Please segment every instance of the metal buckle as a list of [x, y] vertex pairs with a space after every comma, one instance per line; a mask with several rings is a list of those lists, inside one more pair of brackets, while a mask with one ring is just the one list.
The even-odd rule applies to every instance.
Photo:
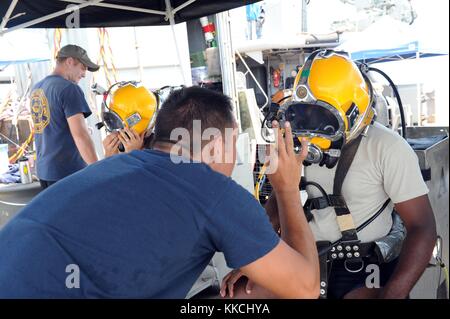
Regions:
[[350, 269], [347, 264], [347, 262], [351, 259], [346, 259], [344, 262], [344, 267], [348, 272], [353, 273], [357, 273], [361, 271], [364, 267], [365, 264], [363, 259], [361, 258], [360, 257], [358, 261], [351, 261], [351, 263], [357, 263], [359, 261], [361, 264], [360, 268], [356, 269]]

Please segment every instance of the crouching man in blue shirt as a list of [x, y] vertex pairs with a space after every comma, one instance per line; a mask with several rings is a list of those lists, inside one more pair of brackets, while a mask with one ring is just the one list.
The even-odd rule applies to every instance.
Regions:
[[[118, 155], [96, 163], [64, 179], [39, 195], [0, 231], [0, 298], [184, 298], [215, 252], [223, 252], [229, 267], [238, 268], [263, 291], [282, 298], [317, 298], [319, 294], [319, 267], [315, 241], [303, 213], [298, 194], [298, 188], [301, 172], [301, 163], [294, 153], [290, 125], [285, 126], [285, 138], [279, 133], [270, 168], [274, 168], [269, 177], [277, 197], [281, 228], [281, 240], [275, 233], [262, 207], [250, 194], [230, 178], [235, 163], [237, 127], [229, 99], [223, 95], [206, 89], [191, 87], [174, 92], [163, 105], [156, 121], [153, 149]], [[232, 138], [226, 138], [230, 131]]]

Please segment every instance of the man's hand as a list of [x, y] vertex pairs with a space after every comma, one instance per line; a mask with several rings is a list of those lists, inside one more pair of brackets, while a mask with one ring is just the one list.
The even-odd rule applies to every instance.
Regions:
[[268, 171], [272, 173], [267, 174], [275, 193], [289, 191], [287, 192], [299, 193], [298, 185], [299, 185], [302, 172], [302, 161], [306, 158], [308, 151], [308, 143], [305, 137], [301, 139], [302, 149], [300, 154], [296, 155], [294, 151], [294, 145], [291, 126], [289, 122], [286, 122], [285, 127], [285, 133], [284, 137], [277, 121], [275, 121], [271, 124], [275, 131], [277, 141], [275, 146], [271, 145], [270, 150], [269, 167]]
[[113, 132], [107, 136], [106, 137], [103, 141], [102, 143], [104, 148], [105, 158], [108, 157], [112, 156], [119, 153], [119, 149], [118, 149], [120, 142], [117, 132]]
[[125, 149], [125, 152], [128, 153], [134, 150], [139, 150], [143, 148], [145, 131], [140, 135], [133, 129], [131, 129], [127, 127], [119, 131], [118, 137], [120, 141], [123, 145]]
[[[220, 291], [220, 295], [225, 298], [227, 294], [227, 289], [230, 298], [233, 298], [234, 294], [234, 286], [237, 281], [241, 278], [246, 276], [240, 271], [242, 270], [239, 269], [235, 269], [230, 272], [223, 278]], [[253, 282], [249, 279], [248, 280], [245, 287], [245, 293], [250, 294], [252, 290], [253, 286]]]

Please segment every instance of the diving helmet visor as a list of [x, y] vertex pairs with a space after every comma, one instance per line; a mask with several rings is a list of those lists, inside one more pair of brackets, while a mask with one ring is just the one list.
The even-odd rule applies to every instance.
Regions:
[[124, 125], [122, 120], [116, 113], [111, 111], [107, 111], [102, 113], [102, 118], [106, 128], [109, 132], [112, 132], [120, 130], [124, 128]]
[[292, 102], [285, 105], [284, 110], [281, 114], [281, 123], [286, 121], [290, 122], [294, 136], [317, 137], [322, 137], [332, 141], [338, 140], [345, 135], [345, 124], [338, 110], [327, 103], [318, 100], [313, 103]]

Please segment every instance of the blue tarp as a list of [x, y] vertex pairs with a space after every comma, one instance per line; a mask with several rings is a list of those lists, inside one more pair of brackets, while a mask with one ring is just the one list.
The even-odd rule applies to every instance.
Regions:
[[446, 53], [430, 52], [420, 52], [419, 47], [418, 41], [414, 41], [406, 44], [400, 45], [396, 47], [389, 49], [379, 49], [350, 52], [352, 60], [357, 60], [364, 61], [368, 63], [382, 62], [395, 61], [403, 59], [420, 58], [426, 57], [437, 56], [445, 54]]
[[37, 58], [35, 59], [17, 60], [6, 60], [4, 61], [0, 60], [0, 70], [4, 69], [5, 68], [10, 65], [28, 63], [32, 63], [36, 62], [49, 61], [49, 59], [41, 58]]

